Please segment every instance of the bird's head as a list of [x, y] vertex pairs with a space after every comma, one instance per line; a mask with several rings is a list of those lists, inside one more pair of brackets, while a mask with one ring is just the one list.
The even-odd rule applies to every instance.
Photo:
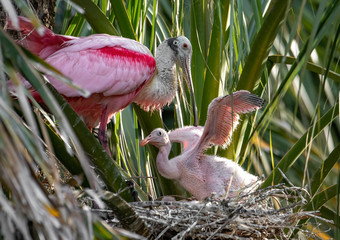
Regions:
[[171, 38], [167, 39], [167, 43], [174, 53], [177, 64], [178, 63], [182, 70], [186, 80], [188, 87], [189, 88], [192, 100], [194, 115], [194, 126], [198, 126], [198, 119], [197, 114], [195, 97], [193, 87], [191, 72], [191, 64], [192, 50], [192, 46], [189, 40], [189, 39], [184, 36], [177, 36], [179, 37]]
[[[184, 36], [177, 36], [179, 37], [171, 38], [167, 39], [167, 43], [169, 47], [173, 50], [175, 54], [176, 60], [180, 65], [182, 69], [186, 69], [190, 70], [191, 62], [192, 52], [192, 47], [190, 42], [189, 39]], [[190, 73], [190, 71], [189, 70], [189, 75]]]
[[149, 144], [153, 145], [159, 148], [168, 144], [169, 142], [169, 138], [167, 133], [164, 129], [158, 128], [154, 130], [153, 130], [149, 135], [138, 144], [141, 146], [145, 146], [143, 145]]
[[171, 38], [167, 39], [167, 43], [174, 53], [175, 59], [176, 61], [182, 69], [187, 80], [189, 85], [191, 82], [191, 64], [192, 50], [192, 46], [189, 40], [189, 39], [184, 36], [177, 36], [179, 37]]

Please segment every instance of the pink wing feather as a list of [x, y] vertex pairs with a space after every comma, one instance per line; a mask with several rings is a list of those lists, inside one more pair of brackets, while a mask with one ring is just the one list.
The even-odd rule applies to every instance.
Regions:
[[[119, 37], [115, 37], [107, 35], [92, 35], [91, 37], [74, 39], [64, 44], [63, 48], [46, 58], [46, 61], [62, 72], [66, 76], [73, 80], [74, 83], [91, 93], [101, 93], [105, 96], [114, 96], [127, 94], [132, 92], [143, 86], [151, 79], [155, 71], [156, 65], [154, 58], [148, 49], [143, 45], [135, 41]], [[59, 92], [68, 97], [80, 96], [78, 92], [57, 79], [49, 77], [50, 81]]]
[[232, 133], [235, 129], [239, 123], [239, 113], [248, 113], [256, 110], [262, 107], [264, 103], [264, 99], [261, 98], [256, 95], [250, 93], [247, 91], [243, 90], [235, 92], [231, 95], [228, 95], [223, 97], [215, 98], [210, 104], [208, 110], [208, 115], [207, 120], [205, 124], [203, 133], [201, 137], [197, 146], [197, 152], [200, 153], [207, 149], [211, 145], [220, 145], [225, 147], [229, 144], [231, 139]]

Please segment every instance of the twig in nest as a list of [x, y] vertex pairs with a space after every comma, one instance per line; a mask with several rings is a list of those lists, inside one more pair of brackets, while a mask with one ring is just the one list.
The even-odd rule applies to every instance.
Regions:
[[[254, 192], [245, 194], [240, 194], [238, 198], [221, 200], [215, 199], [209, 199], [205, 201], [178, 201], [164, 202], [160, 201], [140, 202], [129, 203], [137, 214], [146, 224], [148, 228], [152, 232], [150, 237], [154, 239], [182, 239], [186, 238], [195, 239], [234, 239], [265, 238], [288, 238], [296, 229], [301, 231], [301, 227], [296, 224], [299, 219], [314, 217], [321, 218], [314, 212], [294, 212], [293, 210], [302, 205], [306, 196], [308, 197], [304, 189], [292, 186], [287, 187], [281, 184], [276, 186], [260, 189]], [[279, 209], [274, 209], [273, 202], [269, 200], [273, 197], [283, 196], [280, 200], [282, 207]], [[107, 219], [114, 217], [113, 213], [107, 217]], [[123, 226], [115, 224], [115, 228]]]

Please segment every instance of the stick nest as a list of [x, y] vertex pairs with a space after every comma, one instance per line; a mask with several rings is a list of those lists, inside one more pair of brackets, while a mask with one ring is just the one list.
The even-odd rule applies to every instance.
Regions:
[[[303, 188], [295, 187], [288, 187], [281, 184], [275, 186], [257, 190], [253, 192], [245, 194], [240, 194], [237, 198], [220, 200], [213, 197], [204, 201], [157, 201], [137, 202], [129, 203], [132, 208], [136, 211], [138, 215], [147, 225], [151, 230], [151, 235], [147, 238], [154, 239], [274, 239], [287, 239], [295, 230], [309, 237], [316, 238], [312, 233], [302, 229], [303, 226], [297, 225], [298, 220], [317, 216], [316, 212], [304, 212], [298, 209], [306, 203], [305, 196], [309, 195]], [[119, 221], [115, 218], [114, 213], [110, 210], [96, 210], [101, 212], [101, 216], [113, 227], [122, 227]]]

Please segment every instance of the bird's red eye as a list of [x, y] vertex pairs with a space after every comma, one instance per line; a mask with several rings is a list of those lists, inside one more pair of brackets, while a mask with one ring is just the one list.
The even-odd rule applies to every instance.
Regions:
[[183, 45], [184, 50], [185, 49], [189, 46], [185, 43]]

